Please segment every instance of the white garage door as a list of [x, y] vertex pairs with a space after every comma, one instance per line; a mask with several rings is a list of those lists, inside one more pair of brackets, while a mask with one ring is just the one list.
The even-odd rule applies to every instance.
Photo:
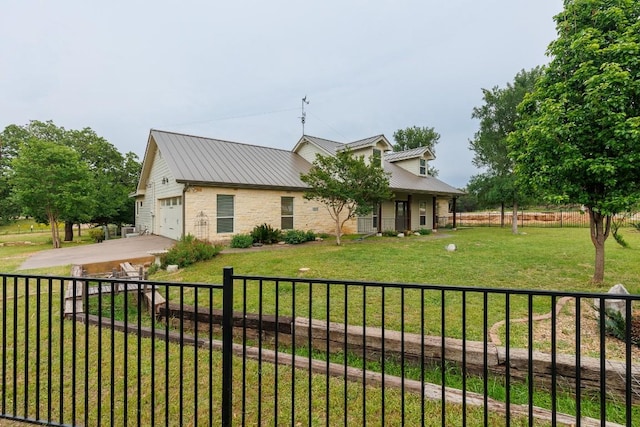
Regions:
[[173, 197], [160, 200], [160, 235], [173, 239], [178, 240], [182, 237], [182, 197]]

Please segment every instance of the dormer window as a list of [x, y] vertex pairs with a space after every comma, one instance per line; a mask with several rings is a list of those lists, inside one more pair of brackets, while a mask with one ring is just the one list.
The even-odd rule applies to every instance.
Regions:
[[426, 160], [424, 159], [420, 159], [420, 161], [419, 174], [422, 176], [426, 176], [426, 169], [427, 171], [426, 164]]
[[382, 153], [381, 150], [373, 148], [373, 159], [374, 163], [380, 166], [382, 165], [381, 161], [382, 157]]

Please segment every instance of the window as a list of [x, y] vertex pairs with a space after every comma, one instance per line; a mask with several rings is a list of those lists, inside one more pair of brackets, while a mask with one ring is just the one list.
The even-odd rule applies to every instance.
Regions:
[[427, 203], [423, 201], [419, 203], [419, 224], [422, 226], [426, 225], [427, 204]]
[[373, 149], [373, 162], [378, 165], [381, 166], [382, 163], [381, 162], [382, 157], [381, 150], [377, 149]]
[[379, 217], [378, 218], [379, 210], [379, 205], [374, 205], [372, 213], [372, 226], [374, 229], [378, 229]]
[[420, 163], [419, 174], [422, 175], [426, 175], [426, 160], [424, 159], [420, 159]]
[[217, 195], [217, 233], [232, 233], [234, 229], [234, 196], [230, 195]]
[[281, 197], [281, 229], [285, 230], [294, 229], [293, 224], [294, 206], [293, 208], [294, 198], [292, 197]]

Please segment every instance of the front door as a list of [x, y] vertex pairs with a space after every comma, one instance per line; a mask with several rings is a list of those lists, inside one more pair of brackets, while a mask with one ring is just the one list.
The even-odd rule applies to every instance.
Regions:
[[407, 223], [408, 217], [408, 201], [396, 201], [396, 212], [395, 214], [396, 230], [401, 232], [406, 230], [409, 228]]

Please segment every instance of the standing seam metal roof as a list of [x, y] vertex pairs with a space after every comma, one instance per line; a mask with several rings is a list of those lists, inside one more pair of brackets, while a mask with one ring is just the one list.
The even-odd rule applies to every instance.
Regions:
[[[155, 130], [151, 130], [151, 137], [157, 145], [174, 177], [178, 182], [211, 185], [244, 186], [251, 187], [304, 189], [309, 187], [299, 178], [301, 174], [308, 173], [312, 165], [295, 152], [272, 148]], [[392, 163], [384, 160], [384, 170], [391, 173], [390, 186], [393, 191], [406, 191], [441, 194], [464, 194], [463, 192], [433, 177], [418, 176]], [[312, 137], [305, 137], [311, 142], [334, 154], [336, 149], [344, 145], [333, 141]]]
[[152, 130], [151, 134], [170, 170], [178, 182], [183, 182], [248, 186], [299, 188], [307, 187], [300, 179], [300, 174], [309, 172], [311, 165], [299, 155], [290, 151], [213, 139]]

